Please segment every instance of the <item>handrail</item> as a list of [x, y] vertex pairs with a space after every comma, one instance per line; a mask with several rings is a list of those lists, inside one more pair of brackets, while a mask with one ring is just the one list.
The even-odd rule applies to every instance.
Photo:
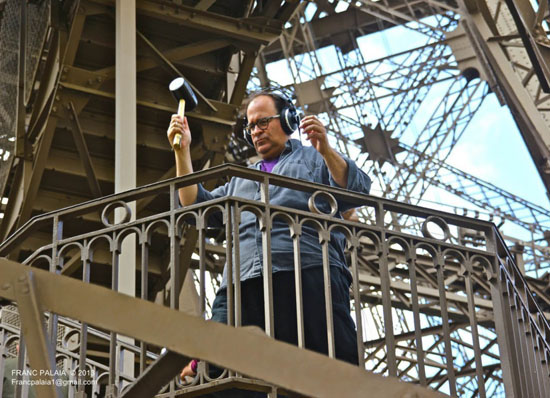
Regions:
[[100, 209], [107, 204], [116, 201], [122, 201], [129, 202], [153, 195], [164, 193], [173, 185], [176, 189], [210, 179], [226, 177], [241, 177], [260, 182], [266, 181], [270, 184], [306, 192], [314, 192], [318, 190], [322, 190], [333, 195], [338, 199], [360, 206], [375, 206], [380, 205], [387, 211], [399, 211], [404, 214], [423, 217], [434, 216], [440, 217], [453, 222], [456, 226], [469, 227], [477, 227], [481, 230], [488, 231], [495, 224], [488, 221], [479, 220], [428, 208], [407, 204], [392, 200], [349, 191], [344, 189], [278, 175], [231, 164], [226, 164], [183, 176], [169, 179], [110, 195], [32, 217], [16, 231], [0, 244], [0, 256], [6, 256], [19, 242], [50, 220], [57, 216], [60, 221], [67, 217], [74, 217]]

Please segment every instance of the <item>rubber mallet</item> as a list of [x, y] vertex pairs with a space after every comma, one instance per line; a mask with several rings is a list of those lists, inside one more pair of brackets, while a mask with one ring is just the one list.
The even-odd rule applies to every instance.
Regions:
[[[191, 87], [187, 81], [183, 77], [179, 77], [171, 81], [169, 88], [178, 103], [178, 114], [183, 120], [185, 112], [193, 110], [198, 104], [197, 99]], [[179, 149], [181, 142], [181, 134], [177, 134], [174, 138], [172, 145], [172, 148]]]

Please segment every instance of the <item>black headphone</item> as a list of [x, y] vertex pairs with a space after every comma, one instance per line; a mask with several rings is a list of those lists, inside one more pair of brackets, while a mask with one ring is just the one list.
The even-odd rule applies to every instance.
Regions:
[[[291, 135], [298, 127], [300, 123], [300, 118], [295, 107], [290, 99], [283, 94], [269, 91], [262, 91], [255, 93], [251, 96], [251, 100], [261, 96], [266, 96], [270, 97], [274, 100], [276, 108], [279, 108], [282, 102], [282, 108], [279, 114], [279, 118], [282, 129], [287, 135]], [[250, 146], [254, 147], [252, 136], [246, 133], [246, 132], [243, 128], [243, 134], [246, 141]], [[248, 121], [245, 113], [244, 120], [244, 126], [248, 126]]]

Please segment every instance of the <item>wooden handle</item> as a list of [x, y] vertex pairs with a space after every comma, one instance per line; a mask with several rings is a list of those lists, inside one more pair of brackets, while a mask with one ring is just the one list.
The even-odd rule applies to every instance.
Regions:
[[[180, 149], [181, 145], [181, 141], [182, 137], [181, 134], [176, 134], [173, 140], [173, 141], [172, 145], [174, 149]], [[183, 121], [185, 109], [185, 101], [184, 99], [180, 99], [178, 107], [178, 114], [182, 119]]]

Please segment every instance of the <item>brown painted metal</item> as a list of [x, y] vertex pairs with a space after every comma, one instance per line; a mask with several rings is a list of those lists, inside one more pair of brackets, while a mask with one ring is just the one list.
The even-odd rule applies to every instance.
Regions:
[[[58, 389], [54, 381], [54, 373], [55, 367], [53, 347], [49, 343], [44, 325], [43, 310], [37, 294], [36, 283], [33, 272], [28, 272], [20, 274], [15, 278], [3, 280], [3, 290], [12, 290], [12, 294], [17, 302], [21, 319], [21, 330], [25, 339], [28, 354], [31, 367], [36, 371], [32, 373], [32, 379], [37, 383], [36, 387], [37, 394], [46, 398], [60, 397]], [[45, 381], [50, 383], [40, 383]]]
[[[322, 355], [273, 340], [264, 335], [211, 322], [157, 305], [117, 293], [99, 286], [88, 284], [69, 278], [55, 275], [45, 271], [34, 270], [38, 298], [44, 309], [128, 336], [159, 346], [163, 345], [180, 354], [204, 359], [221, 366], [226, 366], [243, 373], [275, 384], [308, 396], [321, 397], [364, 397], [366, 390], [370, 394], [401, 398], [409, 394], [415, 394], [420, 397], [443, 397], [439, 393], [367, 372], [351, 365], [330, 359]], [[26, 266], [0, 258], [0, 296], [14, 301], [18, 298], [9, 288], [5, 289], [6, 284], [28, 274]], [[324, 383], [317, 383], [318, 375], [323, 375]], [[306, 362], [309, 366], [295, 366]], [[66, 300], [67, 295], [74, 299]], [[135, 313], [141, 314], [136, 318]]]
[[[226, 223], [225, 237], [230, 246], [213, 251], [222, 259], [233, 258], [228, 264], [237, 269], [239, 265], [231, 255], [233, 250], [238, 253], [237, 225], [240, 211], [255, 209], [263, 225], [272, 217], [283, 215], [293, 231], [305, 220], [316, 221], [320, 235], [335, 227], [351, 228], [349, 237], [361, 250], [353, 293], [367, 303], [371, 297], [374, 306], [382, 305], [385, 319], [396, 309], [408, 310], [416, 320], [416, 333], [398, 334], [395, 327], [384, 324], [382, 339], [375, 339], [370, 331], [358, 341], [363, 341], [367, 366], [378, 363], [372, 370], [386, 372], [393, 366], [397, 375], [412, 367], [426, 368], [426, 386], [441, 388], [447, 382], [452, 395], [459, 394], [459, 382], [465, 377], [482, 380], [498, 371], [499, 365], [486, 366], [484, 361], [497, 361], [511, 382], [506, 381], [506, 388], [513, 392], [518, 382], [525, 383], [526, 393], [543, 396], [548, 381], [538, 375], [546, 373], [547, 364], [541, 361], [550, 351], [544, 337], [549, 335], [550, 327], [529, 292], [527, 283], [513, 262], [513, 256], [507, 250], [493, 224], [469, 218], [400, 203], [236, 166], [225, 165], [107, 197], [35, 218], [0, 248], [5, 254], [43, 225], [52, 225], [52, 243], [29, 257], [26, 262], [31, 264], [58, 252], [50, 261], [60, 265], [68, 246], [85, 245], [80, 251], [84, 265], [96, 250], [86, 243], [99, 238], [112, 240], [109, 245], [115, 269], [117, 258], [116, 248], [125, 233], [137, 233], [141, 242], [147, 242], [151, 236], [145, 233], [149, 226], [162, 220], [172, 220], [166, 225], [175, 238], [183, 226], [181, 216], [199, 217], [195, 225], [198, 230], [201, 277], [200, 295], [203, 312], [206, 306], [204, 277], [206, 273], [207, 246], [204, 242], [205, 232], [204, 214], [217, 208], [225, 213]], [[312, 193], [323, 191], [339, 199], [376, 209], [379, 224], [344, 221], [330, 216], [274, 206], [265, 200], [258, 202], [229, 197], [181, 208], [174, 202], [176, 189], [181, 186], [202, 181], [214, 181], [227, 175], [255, 180], [263, 186], [277, 185]], [[105, 226], [82, 235], [60, 235], [60, 223], [70, 225], [72, 219], [91, 213], [96, 213], [114, 204], [160, 196], [162, 192], [171, 192], [172, 201], [168, 211], [142, 217], [131, 223]], [[436, 216], [449, 226], [459, 225], [484, 232], [487, 240], [484, 248], [467, 247], [451, 240], [411, 235], [388, 228], [381, 222], [388, 211], [427, 219]], [[208, 380], [206, 370], [201, 370], [200, 377], [184, 390], [194, 394], [200, 389], [220, 388], [222, 378]], [[229, 323], [240, 324], [239, 308], [233, 307], [240, 302], [240, 281], [236, 279], [230, 303], [235, 315], [229, 316]], [[414, 261], [415, 248], [425, 247], [432, 251], [432, 265], [424, 253], [414, 264], [414, 277], [410, 277], [413, 267], [402, 271], [396, 265]], [[462, 346], [472, 352], [464, 364], [455, 364], [452, 344]], [[174, 308], [181, 282], [174, 284], [174, 280], [183, 280], [172, 271], [168, 296]], [[419, 320], [426, 316], [441, 318], [441, 326], [419, 330]], [[383, 260], [387, 263], [387, 287], [376, 274]], [[174, 264], [181, 249], [174, 238], [169, 252]], [[119, 342], [111, 336], [111, 370], [115, 361], [112, 353]], [[472, 335], [472, 344], [456, 337], [466, 332]], [[262, 247], [266, 255], [270, 251], [269, 242], [265, 233]], [[444, 358], [441, 362], [432, 360], [434, 351], [440, 351]], [[143, 371], [148, 353], [144, 344], [141, 357]], [[432, 344], [426, 347], [418, 340], [432, 336]], [[495, 355], [491, 349], [498, 341], [500, 356]], [[147, 269], [149, 260], [146, 254], [141, 264]], [[271, 304], [265, 307], [271, 321]], [[189, 246], [186, 250], [189, 256], [195, 246]], [[540, 314], [535, 319], [527, 310]], [[504, 294], [497, 287], [504, 282]], [[407, 354], [415, 350], [418, 355], [411, 357]], [[364, 265], [374, 261], [374, 269]], [[536, 377], [524, 377], [528, 374], [537, 373]], [[228, 366], [240, 375], [241, 370]], [[234, 373], [225, 373], [225, 377], [233, 377]], [[416, 279], [415, 288], [409, 285]], [[429, 276], [436, 272], [436, 280]], [[512, 358], [520, 358], [516, 365]], [[394, 356], [386, 354], [392, 349]], [[506, 296], [514, 298], [507, 302]], [[502, 326], [504, 322], [512, 327]]]

